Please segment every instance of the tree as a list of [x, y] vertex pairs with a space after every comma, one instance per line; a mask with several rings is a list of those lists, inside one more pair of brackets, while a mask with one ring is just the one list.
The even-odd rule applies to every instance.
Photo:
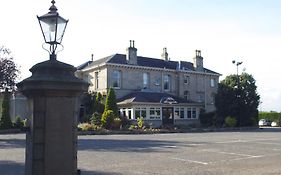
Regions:
[[115, 116], [112, 110], [106, 110], [102, 115], [101, 119], [101, 123], [104, 128], [109, 129], [111, 128], [114, 120]]
[[255, 80], [251, 74], [245, 73], [240, 74], [237, 79], [237, 75], [231, 75], [227, 76], [224, 80], [219, 83], [218, 92], [216, 96], [215, 104], [217, 109], [217, 124], [222, 125], [225, 120], [226, 116], [231, 116], [235, 117], [239, 126], [251, 126], [257, 123], [258, 117], [258, 106], [260, 101], [260, 97], [257, 92], [257, 87], [255, 84]]
[[94, 104], [94, 110], [93, 111], [98, 113], [101, 114], [104, 112], [104, 104], [102, 102], [103, 98], [100, 92], [99, 91], [96, 95], [95, 101]]
[[9, 93], [7, 89], [5, 90], [7, 91], [5, 91], [3, 100], [2, 105], [2, 114], [0, 118], [0, 129], [8, 129], [12, 128], [12, 123], [10, 118], [9, 107]]
[[106, 98], [105, 107], [104, 111], [111, 110], [112, 110], [114, 115], [117, 116], [118, 116], [118, 109], [117, 105], [115, 92], [113, 88], [110, 88], [108, 94]]
[[14, 62], [13, 58], [9, 49], [5, 48], [4, 46], [0, 46], [0, 88], [2, 91], [6, 89], [13, 90], [15, 87], [16, 83], [16, 79], [17, 79], [19, 75], [19, 71], [17, 66]]

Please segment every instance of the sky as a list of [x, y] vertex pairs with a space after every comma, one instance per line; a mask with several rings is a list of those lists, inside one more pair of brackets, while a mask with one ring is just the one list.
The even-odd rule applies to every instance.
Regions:
[[[138, 55], [155, 58], [160, 58], [163, 48], [166, 47], [171, 60], [192, 61], [196, 49], [201, 50], [204, 61], [204, 67], [222, 74], [220, 80], [231, 74], [236, 74], [236, 66], [232, 64], [232, 60], [244, 62], [239, 68], [239, 73], [246, 72], [254, 76], [261, 98], [260, 111], [281, 111], [281, 77], [280, 73], [281, 47], [281, 0], [158, 0], [56, 0], [56, 5], [61, 16], [69, 20], [63, 40], [64, 50], [58, 53], [57, 60], [77, 66], [91, 59], [91, 54], [94, 54], [94, 60], [117, 53], [125, 54], [126, 49], [129, 45], [129, 40], [135, 40], [135, 45], [138, 50]], [[31, 76], [29, 69], [35, 64], [49, 59], [49, 53], [42, 49], [44, 41], [36, 15], [40, 16], [46, 14], [51, 4], [51, 0], [27, 0], [23, 1], [15, 0], [1, 0], [1, 7], [0, 46], [3, 45], [11, 50], [16, 63], [20, 66], [21, 74], [21, 80]]]

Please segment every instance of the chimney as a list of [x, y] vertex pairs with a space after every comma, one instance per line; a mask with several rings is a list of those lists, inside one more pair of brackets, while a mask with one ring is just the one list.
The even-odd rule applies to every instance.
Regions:
[[91, 54], [91, 60], [93, 63], [94, 54]]
[[167, 50], [166, 46], [164, 49], [163, 47], [163, 53], [161, 54], [161, 58], [165, 60], [165, 61], [169, 61]]
[[195, 57], [193, 59], [193, 65], [196, 71], [204, 71], [203, 62], [203, 57], [201, 55], [201, 50], [196, 50], [195, 53], [196, 51]]
[[134, 45], [135, 40], [134, 42], [134, 40], [130, 40], [130, 45], [127, 49], [126, 52], [127, 50], [126, 57], [127, 63], [130, 64], [137, 65], [137, 50]]

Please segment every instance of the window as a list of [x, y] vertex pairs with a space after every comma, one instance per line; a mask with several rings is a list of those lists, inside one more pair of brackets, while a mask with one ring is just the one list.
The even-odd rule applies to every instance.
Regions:
[[184, 108], [180, 108], [180, 118], [184, 118]]
[[184, 84], [188, 84], [187, 85], [190, 83], [190, 77], [186, 75], [184, 77]]
[[164, 75], [164, 80], [163, 78], [164, 84], [164, 91], [170, 91], [171, 89], [171, 79], [170, 75]]
[[175, 118], [179, 118], [183, 119], [184, 117], [184, 108], [182, 108], [176, 107], [175, 109], [175, 113], [174, 114]]
[[205, 93], [203, 92], [198, 92], [197, 94], [198, 102], [201, 102], [199, 103], [204, 102], [205, 98]]
[[189, 91], [184, 91], [184, 98], [185, 100], [189, 100], [190, 99], [190, 95]]
[[196, 108], [193, 108], [192, 111], [192, 118], [195, 119], [197, 118], [196, 112]]
[[210, 82], [210, 86], [213, 87], [215, 87], [215, 81], [216, 83], [215, 79], [211, 78]]
[[130, 107], [128, 110], [128, 119], [132, 119], [132, 109]]
[[149, 87], [149, 74], [147, 73], [143, 73], [143, 87], [144, 89], [148, 89]]
[[121, 71], [117, 70], [114, 70], [112, 76], [112, 80], [113, 78], [112, 83], [112, 87], [115, 88], [121, 88]]
[[141, 117], [141, 113], [140, 108], [135, 108], [135, 119], [136, 119]]
[[123, 109], [122, 113], [123, 111], [122, 115], [123, 117], [127, 117], [126, 112], [126, 108], [123, 108]]
[[141, 108], [137, 107], [139, 108], [135, 108], [135, 119], [140, 118], [141, 117], [146, 118], [146, 108]]
[[187, 108], [187, 118], [190, 119], [191, 119], [191, 108]]
[[141, 116], [144, 118], [146, 118], [146, 108], [141, 108]]
[[95, 72], [95, 89], [98, 89], [99, 87], [99, 77], [98, 72]]
[[177, 108], [179, 107], [175, 108], [174, 116], [175, 118], [179, 118], [180, 114], [179, 113], [179, 108]]
[[160, 119], [161, 115], [160, 117], [160, 108], [151, 107], [150, 109], [149, 107], [149, 115], [150, 119]]
[[215, 103], [215, 98], [216, 94], [214, 93], [211, 94], [211, 99], [210, 103], [213, 104]]

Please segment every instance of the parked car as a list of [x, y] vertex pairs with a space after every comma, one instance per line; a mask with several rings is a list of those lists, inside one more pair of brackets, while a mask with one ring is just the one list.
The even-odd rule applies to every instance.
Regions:
[[274, 121], [271, 123], [272, 128], [273, 127], [278, 127], [279, 125], [279, 123]]
[[271, 121], [267, 119], [263, 119], [259, 120], [259, 124], [258, 122], [259, 126], [271, 126]]

